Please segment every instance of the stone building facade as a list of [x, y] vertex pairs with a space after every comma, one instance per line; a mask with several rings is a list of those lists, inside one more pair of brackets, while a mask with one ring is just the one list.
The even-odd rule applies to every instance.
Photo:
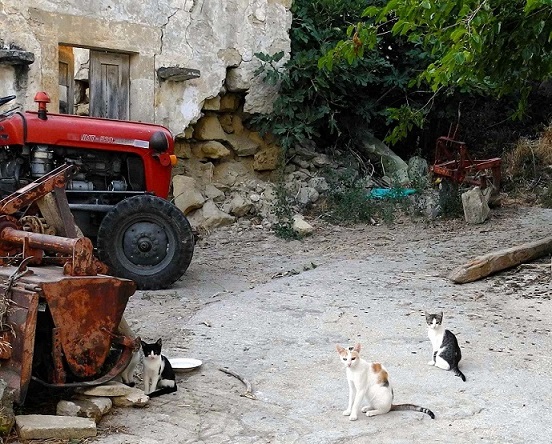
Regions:
[[[281, 51], [290, 53], [288, 31], [291, 23], [290, 0], [158, 0], [154, 2], [141, 2], [133, 0], [3, 0], [1, 10], [0, 95], [16, 94], [22, 109], [34, 109], [33, 98], [36, 91], [47, 91], [52, 100], [49, 110], [87, 114], [87, 107], [73, 108], [70, 97], [77, 97], [76, 106], [90, 102], [90, 112], [101, 92], [102, 84], [115, 85], [117, 100], [123, 104], [109, 116], [164, 124], [178, 137], [201, 116], [204, 102], [230, 92], [244, 96], [243, 107], [244, 112], [263, 112], [270, 108], [271, 98], [275, 94], [253, 75], [258, 62], [254, 56], [256, 52], [275, 53]], [[101, 86], [94, 89], [93, 82]]]

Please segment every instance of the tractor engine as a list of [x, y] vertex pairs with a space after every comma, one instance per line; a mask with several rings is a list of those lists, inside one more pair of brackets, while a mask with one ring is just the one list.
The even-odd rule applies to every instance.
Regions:
[[[79, 172], [67, 185], [66, 189], [70, 191], [91, 191], [95, 190], [112, 191], [126, 191], [133, 188], [139, 190], [144, 188], [143, 173], [143, 167], [136, 163], [142, 163], [138, 160], [128, 162], [121, 156], [113, 153], [93, 152], [80, 152], [75, 149], [43, 145], [34, 145], [14, 149], [9, 147], [0, 152], [0, 192], [5, 195], [11, 193], [50, 172], [56, 167], [66, 163], [73, 164], [79, 167]], [[89, 198], [84, 198], [81, 203], [93, 203], [95, 199]], [[131, 177], [133, 181], [132, 187], [128, 184]], [[128, 170], [134, 166], [134, 171]]]

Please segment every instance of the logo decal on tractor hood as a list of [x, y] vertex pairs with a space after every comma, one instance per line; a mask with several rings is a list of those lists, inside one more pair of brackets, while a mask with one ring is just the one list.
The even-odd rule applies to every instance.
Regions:
[[148, 141], [133, 139], [126, 139], [113, 137], [109, 136], [90, 134], [81, 134], [79, 139], [82, 141], [88, 142], [108, 144], [113, 144], [133, 146], [143, 148], [147, 148], [150, 146]]

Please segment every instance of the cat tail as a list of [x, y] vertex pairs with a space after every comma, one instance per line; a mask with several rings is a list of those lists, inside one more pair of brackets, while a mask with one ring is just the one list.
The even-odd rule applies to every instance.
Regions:
[[460, 371], [458, 367], [457, 367], [450, 369], [454, 372], [455, 376], [461, 377], [460, 378], [465, 382], [466, 382], [466, 378], [464, 374]]
[[147, 396], [150, 398], [157, 397], [166, 394], [172, 393], [177, 391], [177, 387], [175, 384], [174, 386], [168, 387], [163, 387], [148, 394]]
[[426, 408], [422, 407], [412, 404], [401, 404], [397, 405], [393, 404], [391, 407], [392, 412], [393, 411], [403, 411], [407, 410], [416, 411], [429, 415], [432, 419], [436, 419], [434, 413], [430, 410]]

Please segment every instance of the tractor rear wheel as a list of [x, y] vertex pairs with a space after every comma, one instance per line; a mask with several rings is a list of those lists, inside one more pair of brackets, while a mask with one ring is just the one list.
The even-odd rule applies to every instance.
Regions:
[[192, 259], [194, 247], [194, 237], [190, 224], [182, 212], [175, 206], [166, 200], [150, 195], [142, 195], [125, 199], [117, 204], [103, 219], [97, 234], [97, 245], [99, 258], [108, 265], [112, 274], [135, 281], [139, 290], [154, 290], [168, 287], [184, 274]]

